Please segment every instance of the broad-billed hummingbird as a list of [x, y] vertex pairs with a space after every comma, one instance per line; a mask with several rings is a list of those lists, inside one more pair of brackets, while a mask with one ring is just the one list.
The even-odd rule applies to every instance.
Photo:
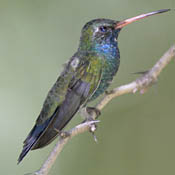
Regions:
[[82, 30], [81, 35], [79, 46], [77, 52], [71, 57], [69, 61], [66, 65], [63, 71], [49, 92], [45, 100], [41, 111], [36, 121], [35, 125], [29, 134], [24, 142], [23, 150], [18, 159], [18, 163], [22, 160], [29, 151], [44, 147], [54, 140], [60, 134], [63, 129], [77, 112], [80, 108], [85, 107], [87, 103], [95, 99], [100, 95], [104, 93], [110, 84], [114, 76], [118, 70], [120, 62], [120, 55], [118, 45], [118, 37], [119, 33], [123, 27], [133, 22], [149, 16], [169, 11], [171, 9], [163, 9], [160, 10], [141, 15], [121, 21], [117, 21], [108, 19], [95, 19], [85, 24]]

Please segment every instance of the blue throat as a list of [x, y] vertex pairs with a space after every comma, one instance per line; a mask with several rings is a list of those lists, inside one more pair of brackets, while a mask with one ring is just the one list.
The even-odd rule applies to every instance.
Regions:
[[107, 41], [100, 43], [101, 44], [97, 43], [95, 45], [95, 50], [98, 54], [102, 55], [108, 60], [115, 59], [119, 59], [120, 57], [119, 49], [118, 48], [118, 43], [116, 41], [110, 42], [112, 41]]

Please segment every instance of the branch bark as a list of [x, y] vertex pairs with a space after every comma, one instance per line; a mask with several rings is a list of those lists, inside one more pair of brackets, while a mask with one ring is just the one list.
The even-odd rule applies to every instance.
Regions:
[[[158, 77], [163, 69], [165, 68], [175, 55], [175, 45], [173, 45], [157, 62], [152, 68], [134, 81], [128, 84], [115, 88], [111, 91], [106, 93], [104, 97], [102, 99], [95, 107], [97, 109], [101, 111], [112, 99], [118, 96], [119, 96], [130, 93], [135, 93], [139, 90], [141, 94], [145, 93], [148, 89], [150, 87], [156, 82]], [[57, 157], [62, 150], [65, 144], [73, 137], [81, 133], [88, 131], [93, 131], [94, 129], [94, 124], [100, 121], [88, 121], [77, 126], [69, 131], [67, 131], [68, 135], [67, 137], [60, 136], [60, 137], [52, 152], [50, 154], [48, 158], [43, 164], [41, 168], [37, 171], [32, 174], [37, 175], [48, 175], [49, 170], [50, 170], [54, 163]], [[91, 117], [95, 120], [97, 116], [95, 112], [94, 111]]]

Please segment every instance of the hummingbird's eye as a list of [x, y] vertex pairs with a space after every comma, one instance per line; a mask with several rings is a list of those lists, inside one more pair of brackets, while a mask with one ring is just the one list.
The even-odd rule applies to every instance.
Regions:
[[102, 26], [98, 29], [100, 29], [100, 31], [104, 33], [107, 32], [107, 27], [106, 26]]

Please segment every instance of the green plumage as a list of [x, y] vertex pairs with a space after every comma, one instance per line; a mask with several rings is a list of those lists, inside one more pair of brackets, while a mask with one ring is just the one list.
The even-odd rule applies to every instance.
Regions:
[[96, 19], [89, 22], [83, 27], [81, 34], [80, 43], [77, 51], [74, 55], [69, 61], [65, 67], [63, 71], [49, 92], [44, 103], [41, 111], [36, 121], [35, 125], [29, 134], [24, 142], [23, 149], [18, 159], [18, 163], [22, 160], [29, 151], [43, 147], [50, 143], [62, 130], [82, 106], [86, 106], [89, 101], [93, 100], [103, 93], [107, 89], [118, 70], [120, 62], [120, 55], [118, 47], [118, 35], [121, 29], [125, 26], [133, 22], [143, 18], [157, 14], [166, 12], [171, 9], [163, 9], [157, 11], [141, 15], [122, 21], [116, 21], [108, 19]]
[[[79, 49], [70, 60], [65, 67], [63, 71], [49, 92], [44, 103], [41, 111], [35, 125], [24, 142], [23, 150], [18, 160], [20, 162], [28, 152], [30, 150], [41, 148], [45, 146], [51, 142], [60, 132], [77, 112], [81, 107], [86, 105], [89, 101], [93, 100], [103, 93], [109, 85], [118, 69], [119, 63], [119, 52], [117, 44], [117, 37], [120, 30], [115, 30], [114, 25], [117, 21], [102, 19], [97, 19], [99, 20], [94, 20], [86, 24], [83, 29], [80, 41]], [[99, 28], [106, 26], [108, 30], [106, 32]]]
[[41, 124], [42, 123], [51, 116], [52, 116], [56, 109], [60, 104], [62, 104], [65, 99], [68, 90], [79, 80], [89, 83], [90, 87], [90, 88], [87, 95], [86, 100], [91, 96], [97, 87], [100, 79], [104, 62], [103, 59], [98, 59], [100, 58], [93, 54], [87, 54], [85, 58], [87, 59], [84, 59], [84, 54], [80, 53], [82, 52], [77, 52], [72, 58], [65, 68], [64, 69], [64, 70], [54, 85], [49, 92], [44, 103], [39, 117], [37, 120], [37, 124]]

